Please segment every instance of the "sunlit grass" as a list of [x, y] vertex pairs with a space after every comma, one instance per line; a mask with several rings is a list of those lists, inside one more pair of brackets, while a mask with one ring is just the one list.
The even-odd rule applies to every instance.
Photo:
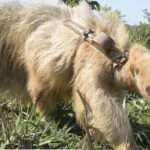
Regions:
[[[58, 109], [58, 113], [53, 117], [49, 117], [48, 121], [43, 122], [41, 117], [35, 112], [35, 108], [31, 104], [26, 106], [22, 105], [20, 100], [17, 100], [9, 94], [5, 93], [6, 94], [0, 95], [0, 148], [2, 149], [6, 148], [9, 149], [13, 148], [14, 149], [31, 149], [35, 148], [48, 149], [88, 149], [87, 139], [86, 139], [84, 131], [79, 128], [75, 121], [74, 115], [70, 105], [64, 105], [63, 108]], [[130, 120], [131, 120], [136, 140], [142, 150], [149, 150], [150, 148], [150, 104], [142, 99], [134, 95], [127, 95], [127, 99], [128, 103], [127, 103]], [[106, 145], [98, 145], [95, 143], [93, 143], [93, 147], [98, 150], [103, 149], [108, 149]]]

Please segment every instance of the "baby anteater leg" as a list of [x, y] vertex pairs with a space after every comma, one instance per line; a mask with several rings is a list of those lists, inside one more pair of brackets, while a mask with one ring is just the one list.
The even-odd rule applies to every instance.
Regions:
[[50, 88], [47, 84], [42, 82], [42, 80], [41, 80], [34, 75], [35, 76], [30, 75], [29, 78], [27, 87], [30, 95], [34, 104], [36, 105], [37, 109], [37, 111], [46, 116], [50, 113], [53, 113], [56, 109], [58, 98], [58, 97], [55, 92], [54, 89], [52, 91]]

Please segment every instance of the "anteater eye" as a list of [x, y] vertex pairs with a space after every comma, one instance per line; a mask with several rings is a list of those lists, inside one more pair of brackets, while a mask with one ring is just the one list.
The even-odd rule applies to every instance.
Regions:
[[135, 74], [139, 74], [140, 70], [139, 72], [139, 68], [136, 68], [135, 70]]
[[140, 71], [139, 68], [135, 68], [134, 66], [130, 66], [130, 69], [133, 76], [134, 77], [139, 74]]

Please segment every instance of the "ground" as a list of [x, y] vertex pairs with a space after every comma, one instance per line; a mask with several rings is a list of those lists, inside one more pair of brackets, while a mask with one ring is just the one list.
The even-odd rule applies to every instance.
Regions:
[[[10, 148], [17, 149], [31, 149], [35, 148], [42, 149], [73, 149], [77, 148], [84, 149], [89, 149], [91, 145], [85, 133], [79, 127], [75, 122], [74, 114], [73, 114], [70, 103], [63, 105], [63, 108], [59, 108], [57, 114], [55, 114], [53, 118], [50, 116], [47, 122], [42, 121], [42, 117], [35, 112], [35, 108], [31, 104], [24, 106], [21, 101], [13, 97], [10, 92], [0, 93], [0, 149], [5, 149], [3, 148], [12, 149]], [[136, 95], [132, 93], [125, 93], [126, 97], [127, 105], [126, 105], [129, 115], [130, 120], [134, 131], [134, 135], [139, 146], [141, 150], [150, 150], [150, 102], [148, 102]], [[97, 144], [93, 142], [92, 145], [96, 150], [107, 150], [112, 149], [107, 145], [103, 145]]]

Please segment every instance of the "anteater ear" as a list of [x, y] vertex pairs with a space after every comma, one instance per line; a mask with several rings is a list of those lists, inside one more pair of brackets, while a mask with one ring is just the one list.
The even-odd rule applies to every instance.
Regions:
[[99, 44], [102, 48], [108, 52], [110, 50], [112, 50], [115, 45], [115, 42], [114, 41], [110, 36], [103, 32], [101, 32], [100, 34], [99, 32], [99, 36], [98, 34], [94, 39], [95, 42]]

